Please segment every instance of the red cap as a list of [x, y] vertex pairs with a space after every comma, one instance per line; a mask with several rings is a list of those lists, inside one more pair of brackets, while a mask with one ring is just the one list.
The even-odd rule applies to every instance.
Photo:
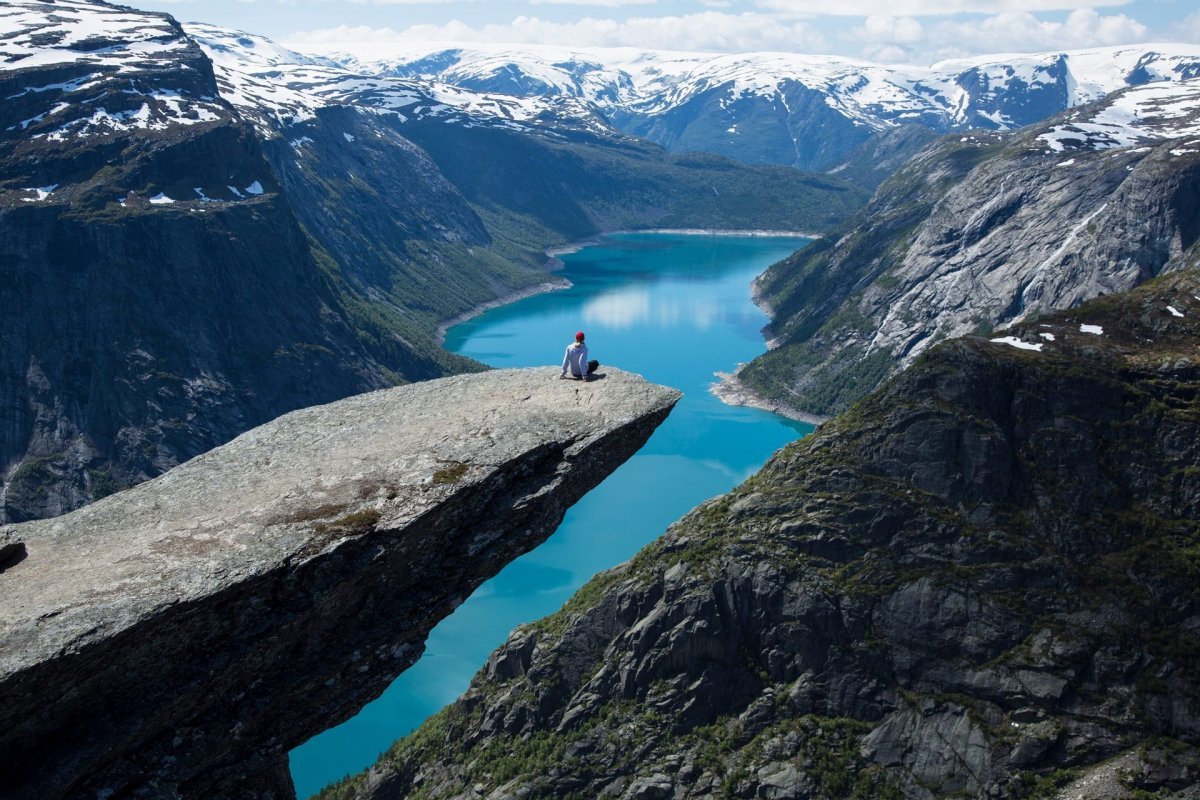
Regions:
[[575, 335], [575, 341], [582, 341], [586, 338], [583, 331], [578, 331]]

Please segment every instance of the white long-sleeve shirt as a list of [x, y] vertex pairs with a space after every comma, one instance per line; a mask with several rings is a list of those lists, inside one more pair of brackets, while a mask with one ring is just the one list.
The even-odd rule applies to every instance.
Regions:
[[583, 377], [587, 374], [588, 348], [584, 342], [576, 342], [567, 346], [562, 366], [562, 374], [565, 375], [569, 372], [576, 377]]

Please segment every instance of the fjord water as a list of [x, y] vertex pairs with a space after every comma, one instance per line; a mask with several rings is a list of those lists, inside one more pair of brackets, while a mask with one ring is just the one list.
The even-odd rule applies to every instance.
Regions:
[[291, 770], [300, 797], [307, 797], [328, 783], [368, 766], [388, 745], [460, 695], [491, 652], [514, 627], [554, 612], [593, 574], [624, 561], [700, 502], [729, 490], [758, 469], [774, 450], [810, 431], [812, 427], [757, 409], [724, 405], [708, 391], [718, 371], [729, 371], [764, 351], [761, 329], [768, 319], [749, 299], [751, 278], [808, 241], [794, 236], [639, 233], [613, 235], [562, 258], [571, 289], [531, 297], [493, 310], [449, 330], [445, 347], [499, 368], [559, 364], [577, 329], [585, 330], [592, 357], [607, 365], [639, 373], [649, 380], [681, 389], [685, 395], [670, 416], [640, 451], [571, 509], [557, 532], [540, 547], [508, 565], [432, 631], [424, 656], [352, 720], [315, 738], [291, 753]]

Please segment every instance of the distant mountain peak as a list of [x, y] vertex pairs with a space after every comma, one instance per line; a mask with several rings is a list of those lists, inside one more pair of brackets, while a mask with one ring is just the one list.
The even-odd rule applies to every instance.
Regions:
[[572, 98], [597, 110], [619, 128], [677, 151], [709, 150], [746, 161], [789, 164], [805, 169], [830, 169], [840, 164], [849, 151], [876, 133], [914, 123], [941, 132], [978, 128], [1006, 130], [1027, 126], [1127, 87], [1185, 80], [1200, 74], [1200, 46], [1179, 44], [1138, 45], [1026, 54], [1001, 54], [943, 61], [931, 66], [882, 65], [844, 57], [771, 52], [728, 54], [638, 50], [631, 48], [576, 48], [527, 45], [376, 43], [326, 55], [360, 73], [440, 82], [472, 91], [520, 96]]

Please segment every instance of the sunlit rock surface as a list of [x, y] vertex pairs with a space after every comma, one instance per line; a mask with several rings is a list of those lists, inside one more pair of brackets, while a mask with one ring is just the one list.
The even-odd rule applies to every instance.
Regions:
[[558, 380], [558, 368], [494, 371], [385, 390], [287, 414], [151, 481], [59, 518], [0, 528], [4, 567], [0, 577], [0, 746], [6, 763], [23, 765], [0, 773], [0, 794], [7, 798], [102, 797], [288, 797], [292, 794], [285, 751], [356, 712], [420, 655], [427, 631], [508, 561], [542, 541], [556, 527], [567, 507], [636, 451], [668, 413], [680, 394], [615, 369], [591, 383]]

